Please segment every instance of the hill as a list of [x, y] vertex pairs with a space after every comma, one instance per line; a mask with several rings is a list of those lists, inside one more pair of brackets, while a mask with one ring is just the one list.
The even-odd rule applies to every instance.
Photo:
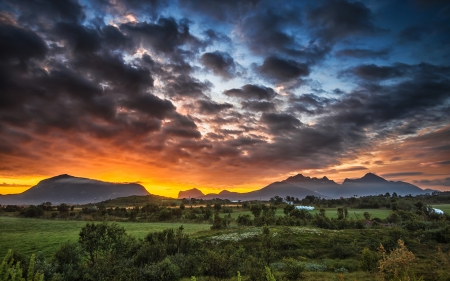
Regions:
[[136, 183], [113, 183], [71, 176], [66, 174], [61, 175], [40, 181], [37, 185], [32, 187], [21, 194], [5, 195], [0, 197], [0, 204], [40, 204], [44, 202], [50, 202], [53, 204], [67, 203], [76, 204], [83, 204], [102, 201], [115, 198], [136, 195], [149, 195], [148, 191], [141, 185]]
[[187, 197], [179, 197], [189, 194], [191, 198], [196, 198], [211, 199], [216, 198], [227, 199], [235, 201], [240, 200], [267, 200], [275, 196], [283, 197], [292, 196], [296, 198], [303, 198], [308, 195], [312, 195], [324, 198], [333, 198], [375, 195], [389, 193], [391, 194], [395, 192], [399, 195], [404, 196], [409, 194], [416, 195], [430, 193], [434, 190], [424, 190], [414, 185], [405, 182], [397, 181], [388, 181], [372, 173], [368, 173], [360, 179], [346, 179], [342, 184], [338, 184], [332, 180], [330, 180], [325, 176], [321, 178], [311, 177], [304, 176], [300, 174], [290, 177], [280, 182], [275, 182], [270, 184], [262, 189], [246, 193], [242, 193], [232, 192], [225, 190], [217, 194], [210, 194], [204, 195], [199, 189], [184, 191], [180, 191], [178, 198], [189, 198]]

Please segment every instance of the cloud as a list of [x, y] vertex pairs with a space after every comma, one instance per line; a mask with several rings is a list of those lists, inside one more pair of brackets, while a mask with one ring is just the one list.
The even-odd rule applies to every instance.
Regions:
[[210, 82], [206, 80], [202, 82], [198, 79], [191, 76], [182, 74], [176, 77], [172, 77], [166, 82], [165, 91], [167, 95], [171, 97], [176, 99], [193, 98], [201, 98], [205, 96], [204, 93], [210, 90], [211, 86], [212, 86]]
[[287, 82], [288, 81], [299, 78], [301, 76], [308, 76], [310, 72], [308, 65], [304, 63], [299, 63], [293, 60], [289, 59], [283, 59], [275, 56], [271, 56], [266, 58], [261, 66], [256, 67], [256, 70], [264, 77], [270, 81], [277, 83]]
[[171, 102], [167, 100], [163, 100], [151, 94], [144, 94], [146, 95], [141, 95], [129, 100], [125, 101], [125, 104], [128, 108], [138, 110], [143, 113], [147, 115], [161, 120], [175, 113], [175, 106]]
[[379, 58], [386, 59], [390, 56], [391, 49], [388, 48], [379, 50], [365, 49], [360, 49], [356, 48], [354, 49], [343, 49], [335, 52], [335, 56], [338, 57], [349, 57], [363, 59], [369, 58], [374, 59]]
[[236, 14], [244, 14], [249, 11], [254, 9], [258, 4], [261, 0], [239, 0], [230, 2], [226, 0], [221, 0], [212, 2], [207, 0], [187, 0], [180, 2], [180, 6], [192, 12], [199, 14], [203, 16], [207, 16], [220, 22], [222, 22], [225, 20], [232, 20], [236, 19]]
[[383, 177], [401, 177], [406, 177], [422, 175], [425, 173], [421, 172], [398, 172], [396, 173], [387, 173], [380, 175]]
[[414, 183], [417, 184], [422, 185], [439, 186], [450, 186], [450, 177], [448, 178], [441, 179], [427, 180], [415, 180]]
[[189, 30], [189, 22], [185, 20], [182, 20], [178, 22], [172, 18], [168, 18], [160, 17], [156, 23], [147, 22], [133, 23], [128, 22], [120, 25], [120, 29], [122, 30], [137, 40], [136, 44], [140, 44], [156, 52], [167, 56], [175, 60], [180, 60], [179, 56], [187, 52], [186, 50], [182, 50], [181, 46], [188, 48], [193, 52], [196, 53], [205, 46], [203, 42], [191, 34]]
[[0, 183], [0, 187], [17, 187], [21, 188], [25, 187], [29, 187], [32, 185], [18, 184], [14, 184], [16, 183], [11, 184], [3, 182], [4, 183]]
[[228, 103], [222, 103], [224, 104], [217, 103], [213, 101], [204, 100], [200, 100], [199, 102], [198, 100], [199, 108], [199, 112], [203, 114], [217, 114], [221, 111], [233, 108], [233, 105]]
[[276, 108], [274, 103], [265, 101], [242, 101], [241, 104], [242, 108], [248, 110], [256, 112], [258, 112], [272, 111]]
[[206, 53], [202, 54], [200, 61], [206, 68], [210, 70], [215, 74], [219, 76], [226, 80], [233, 78], [235, 76], [236, 66], [234, 61], [232, 57], [228, 53], [224, 52], [214, 51], [216, 52]]
[[352, 68], [348, 70], [342, 72], [343, 75], [355, 75], [359, 78], [367, 80], [371, 80], [376, 81], [397, 78], [405, 76], [409, 74], [411, 67], [407, 65], [401, 64], [397, 64], [393, 66], [378, 66], [374, 64], [368, 65], [360, 65]]
[[275, 113], [263, 113], [261, 117], [261, 121], [267, 125], [273, 134], [277, 134], [284, 131], [293, 131], [302, 125], [301, 121], [289, 114], [279, 113], [281, 114]]
[[46, 44], [42, 38], [37, 34], [30, 30], [17, 26], [0, 22], [0, 60], [2, 64], [6, 62], [14, 63], [18, 63], [23, 65], [27, 63], [31, 58], [42, 59], [46, 56], [48, 49]]
[[41, 3], [39, 2], [23, 0], [6, 0], [5, 2], [13, 9], [19, 11], [19, 22], [34, 24], [42, 22], [53, 22], [57, 21], [74, 22], [79, 22], [85, 18], [83, 7], [77, 0], [57, 1], [46, 1]]
[[227, 96], [239, 98], [245, 100], [271, 100], [277, 95], [275, 91], [271, 88], [260, 85], [246, 84], [240, 89], [232, 89], [224, 91], [223, 94], [227, 95]]
[[407, 27], [403, 29], [398, 33], [398, 37], [401, 42], [417, 42], [421, 41], [423, 37], [430, 30], [426, 27], [422, 26], [413, 25]]
[[355, 171], [366, 170], [369, 168], [362, 166], [354, 166], [352, 167], [340, 169], [337, 171], [342, 172], [350, 172]]
[[447, 161], [442, 161], [436, 162], [433, 164], [442, 165], [450, 165], [450, 160], [445, 160]]
[[322, 38], [327, 41], [333, 41], [351, 36], [357, 35], [372, 34], [380, 30], [374, 25], [373, 20], [372, 11], [363, 4], [359, 2], [350, 2], [343, 0], [331, 0], [325, 2], [325, 4], [317, 8], [312, 9], [308, 14], [307, 17], [311, 27], [316, 30], [316, 33]]

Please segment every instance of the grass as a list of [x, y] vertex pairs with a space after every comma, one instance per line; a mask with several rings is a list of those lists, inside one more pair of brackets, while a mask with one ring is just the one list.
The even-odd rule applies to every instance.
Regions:
[[[364, 218], [364, 212], [368, 212], [371, 216], [371, 218], [377, 217], [381, 219], [385, 219], [389, 215], [391, 211], [388, 209], [353, 209], [349, 208], [348, 211], [349, 216], [351, 219], [355, 219], [355, 216], [359, 216], [360, 220]], [[240, 208], [233, 208], [233, 213], [231, 213], [232, 218], [236, 218], [240, 215], [249, 214], [253, 217], [252, 213], [248, 210]], [[324, 208], [326, 216], [330, 218], [338, 218], [337, 212], [337, 208]], [[277, 216], [284, 216], [283, 208], [277, 208], [276, 213]], [[319, 213], [319, 209], [314, 210], [309, 212], [314, 215], [315, 213]], [[450, 214], [450, 205], [441, 205], [447, 207]], [[445, 210], [443, 211], [448, 213]]]
[[[76, 242], [78, 239], [78, 235], [82, 227], [86, 225], [86, 221], [69, 221], [7, 217], [0, 216], [0, 258], [4, 257], [9, 249], [12, 249], [28, 256], [34, 253], [41, 252], [47, 258], [51, 257], [62, 244], [66, 242]], [[140, 223], [122, 222], [118, 224], [126, 229], [127, 233], [136, 238], [142, 238], [151, 232], [161, 231], [168, 228], [177, 228], [181, 225], [183, 225], [185, 233], [190, 234], [210, 229], [210, 224], [192, 224], [170, 223]]]
[[433, 204], [432, 207], [435, 208], [442, 210], [445, 214], [450, 214], [450, 204]]

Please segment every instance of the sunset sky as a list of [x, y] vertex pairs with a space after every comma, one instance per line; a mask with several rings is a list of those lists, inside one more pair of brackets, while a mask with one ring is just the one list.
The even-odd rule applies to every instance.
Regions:
[[242, 192], [259, 189], [272, 182], [300, 173], [308, 176], [327, 177], [338, 182], [372, 172], [389, 180], [401, 180], [426, 188], [450, 190], [450, 5], [448, 1], [398, 1], [386, 0], [358, 1], [162, 0], [79, 0], [1, 0], [0, 5], [0, 194], [19, 193], [48, 177], [63, 174], [115, 182], [139, 182], [155, 195], [177, 196], [178, 191], [196, 187], [206, 193], [226, 190]]

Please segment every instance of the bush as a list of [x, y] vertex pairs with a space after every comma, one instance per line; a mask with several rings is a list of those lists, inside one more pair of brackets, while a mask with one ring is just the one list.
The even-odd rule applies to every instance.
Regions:
[[286, 258], [288, 259], [283, 259], [285, 276], [290, 280], [295, 280], [299, 279], [303, 277], [303, 273], [305, 270], [305, 266], [300, 262], [292, 258]]
[[376, 270], [378, 267], [378, 261], [381, 257], [375, 252], [371, 251], [367, 248], [364, 248], [362, 252], [361, 261], [360, 259], [359, 265], [361, 269], [361, 270], [366, 271], [372, 272]]

